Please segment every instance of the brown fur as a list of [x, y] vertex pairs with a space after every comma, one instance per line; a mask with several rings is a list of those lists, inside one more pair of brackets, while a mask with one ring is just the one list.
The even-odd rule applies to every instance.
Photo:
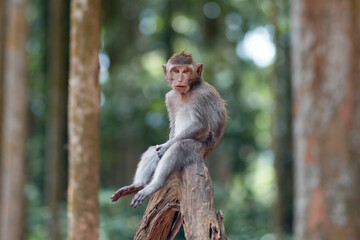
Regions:
[[170, 58], [168, 62], [175, 65], [190, 65], [195, 64], [196, 66], [196, 63], [192, 57], [192, 54], [188, 53], [186, 53], [186, 50], [184, 50], [180, 53], [176, 53]]

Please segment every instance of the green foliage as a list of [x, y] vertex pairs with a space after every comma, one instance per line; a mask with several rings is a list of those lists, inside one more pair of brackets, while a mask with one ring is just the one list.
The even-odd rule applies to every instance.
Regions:
[[100, 192], [99, 196], [100, 200], [100, 239], [105, 240], [114, 238], [115, 235], [117, 239], [132, 239], [136, 231], [141, 219], [141, 217], [146, 205], [141, 206], [140, 208], [134, 209], [129, 207], [130, 201], [131, 198], [128, 197], [119, 199], [119, 201], [115, 203], [109, 201], [110, 197], [114, 192], [109, 190], [105, 190]]

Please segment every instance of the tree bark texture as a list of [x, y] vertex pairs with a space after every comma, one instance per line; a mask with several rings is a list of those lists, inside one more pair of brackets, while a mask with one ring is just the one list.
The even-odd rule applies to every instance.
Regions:
[[274, 39], [276, 46], [276, 59], [274, 67], [274, 76], [273, 89], [276, 107], [273, 128], [273, 147], [275, 163], [277, 190], [276, 208], [274, 209], [275, 221], [275, 230], [278, 239], [283, 239], [285, 235], [291, 235], [293, 224], [293, 195], [294, 191], [293, 182], [293, 160], [292, 137], [292, 100], [291, 77], [290, 68], [291, 70], [290, 42], [289, 29], [281, 28], [281, 19], [288, 18], [290, 5], [287, 0], [272, 0], [273, 8], [273, 12], [272, 23], [274, 27]]
[[45, 203], [49, 208], [51, 216], [48, 223], [49, 235], [49, 239], [57, 240], [61, 238], [58, 223], [58, 218], [59, 204], [62, 194], [64, 175], [64, 166], [65, 162], [64, 155], [65, 134], [64, 136], [66, 115], [66, 83], [68, 75], [67, 72], [67, 55], [68, 50], [66, 29], [66, 1], [51, 0], [50, 5], [50, 25], [50, 60], [49, 64], [50, 94], [49, 93], [50, 105], [48, 118], [47, 137], [45, 183]]
[[203, 162], [198, 162], [187, 166], [179, 172], [173, 174], [169, 179], [164, 187], [152, 196], [143, 217], [138, 230], [134, 238], [138, 240], [162, 240], [173, 239], [183, 223], [186, 240], [202, 239], [227, 239], [223, 222], [222, 212], [215, 213], [214, 205], [213, 188], [210, 176], [207, 168]]
[[294, 141], [296, 165], [296, 210], [295, 227], [296, 239], [324, 239], [328, 240], [337, 239], [360, 239], [360, 210], [359, 206], [360, 194], [360, 63], [360, 0], [329, 1], [313, 0], [294, 0], [292, 5], [293, 23], [293, 96], [295, 101], [293, 106], [294, 120]]
[[18, 240], [23, 239], [24, 199], [23, 193], [25, 176], [26, 142], [26, 132], [27, 98], [26, 89], [27, 85], [26, 72], [26, 55], [25, 46], [27, 38], [26, 0], [8, 0], [6, 3], [6, 20], [7, 24], [5, 36], [4, 63], [4, 88], [3, 103], [2, 144], [1, 158], [2, 165], [1, 184], [0, 239], [7, 239]]
[[[5, 35], [5, 26], [6, 28], [5, 19], [5, 13], [6, 1], [0, 1], [0, 180], [1, 178], [1, 167], [2, 137], [2, 133], [3, 117], [3, 94], [4, 64], [4, 59], [5, 53], [4, 55]], [[1, 192], [1, 183], [0, 185], [0, 194]], [[0, 205], [1, 207], [1, 203], [0, 201]]]
[[99, 91], [98, 76], [99, 72], [98, 55], [100, 32], [100, 0], [73, 0], [71, 3], [71, 25], [70, 48], [70, 68], [69, 91], [69, 175], [68, 198], [68, 213], [69, 235], [69, 240], [92, 239], [98, 239], [98, 226], [99, 222], [98, 217], [99, 212], [98, 207], [99, 169], [98, 151], [99, 97]]

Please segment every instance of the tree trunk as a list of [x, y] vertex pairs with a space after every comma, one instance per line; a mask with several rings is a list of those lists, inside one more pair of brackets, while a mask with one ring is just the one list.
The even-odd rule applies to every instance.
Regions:
[[163, 12], [165, 27], [164, 25], [165, 30], [163, 32], [163, 38], [164, 44], [167, 48], [166, 49], [166, 59], [168, 59], [172, 56], [174, 51], [173, 47], [174, 37], [174, 31], [171, 24], [174, 10], [173, 4], [174, 0], [166, 0], [164, 3], [166, 7], [164, 8], [164, 12]]
[[27, 38], [26, 0], [8, 0], [6, 3], [6, 22], [9, 23], [6, 29], [5, 38], [4, 75], [4, 99], [3, 117], [2, 148], [1, 157], [2, 161], [1, 188], [1, 200], [0, 239], [5, 239], [18, 240], [23, 239], [24, 199], [23, 193], [25, 176], [26, 140], [26, 101], [27, 97], [26, 90], [27, 85], [26, 74], [26, 55], [25, 46]]
[[98, 216], [99, 212], [98, 199], [99, 178], [98, 141], [99, 107], [99, 91], [98, 76], [99, 72], [98, 55], [100, 32], [100, 0], [91, 0], [87, 1], [77, 0], [72, 0], [71, 5], [70, 67], [69, 94], [69, 176], [68, 199], [68, 208], [69, 240], [87, 239], [85, 240], [98, 239]]
[[[4, 55], [5, 35], [5, 26], [6, 28], [5, 19], [5, 10], [6, 4], [5, 6], [6, 1], [0, 1], [0, 180], [1, 178], [1, 167], [2, 137], [3, 116], [3, 96], [4, 92], [3, 89], [4, 69], [4, 59], [5, 53]], [[1, 183], [0, 185], [0, 194], [1, 192]], [[1, 205], [1, 197], [0, 199], [0, 207]]]
[[296, 238], [309, 240], [314, 239], [360, 239], [360, 211], [359, 207], [360, 189], [360, 93], [360, 0], [329, 1], [313, 0], [294, 0], [292, 9], [293, 17], [293, 83], [294, 103], [293, 107], [294, 115], [294, 141], [296, 165], [296, 209], [295, 228]]
[[200, 162], [186, 166], [182, 171], [173, 174], [169, 179], [164, 187], [153, 195], [148, 205], [134, 239], [145, 240], [162, 240], [173, 239], [178, 231], [183, 222], [184, 228], [186, 239], [190, 240], [201, 239], [227, 239], [223, 223], [222, 212], [215, 213], [214, 204], [213, 189], [212, 184], [208, 170], [204, 163]]
[[[180, 194], [179, 190], [181, 185], [180, 178], [180, 173], [174, 173], [167, 181], [166, 185], [161, 189], [151, 196], [150, 200], [144, 214], [137, 232], [134, 238], [136, 240], [167, 240], [172, 233], [174, 223], [176, 222], [176, 219], [180, 210]], [[174, 234], [178, 233], [176, 231]]]
[[293, 218], [293, 195], [294, 191], [293, 182], [293, 166], [292, 133], [292, 102], [291, 79], [290, 38], [289, 33], [290, 29], [285, 29], [280, 26], [281, 19], [288, 18], [290, 3], [286, 0], [272, 0], [273, 8], [273, 15], [271, 21], [274, 27], [274, 39], [276, 46], [276, 50], [277, 54], [274, 69], [274, 76], [273, 89], [276, 107], [275, 111], [273, 135], [273, 145], [277, 187], [277, 194], [276, 207], [274, 210], [275, 222], [275, 230], [278, 239], [282, 239], [292, 234]]
[[66, 27], [66, 1], [51, 0], [50, 5], [50, 60], [49, 64], [50, 68], [49, 74], [50, 84], [50, 95], [49, 93], [50, 102], [47, 131], [47, 143], [45, 181], [45, 204], [49, 207], [51, 215], [48, 228], [49, 230], [49, 239], [57, 240], [61, 238], [58, 223], [58, 218], [59, 204], [62, 195], [64, 167], [65, 161], [64, 156], [65, 132], [66, 100], [66, 83], [68, 75], [67, 72], [67, 57], [68, 55]]

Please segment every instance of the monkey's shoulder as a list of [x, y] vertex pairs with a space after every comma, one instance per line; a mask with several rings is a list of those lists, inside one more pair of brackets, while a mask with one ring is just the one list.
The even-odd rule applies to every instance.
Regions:
[[217, 90], [210, 84], [204, 81], [201, 86], [199, 86], [197, 90], [199, 92], [195, 96], [194, 102], [196, 102], [195, 107], [195, 112], [201, 117], [205, 117], [209, 121], [214, 123], [214, 125], [221, 125], [227, 121], [227, 117], [226, 102], [222, 98]]
[[222, 104], [220, 105], [225, 105], [225, 102], [222, 98], [219, 93], [214, 86], [205, 81], [202, 81], [196, 88], [193, 94], [194, 98], [198, 101], [206, 103], [207, 102], [211, 103], [216, 102]]

